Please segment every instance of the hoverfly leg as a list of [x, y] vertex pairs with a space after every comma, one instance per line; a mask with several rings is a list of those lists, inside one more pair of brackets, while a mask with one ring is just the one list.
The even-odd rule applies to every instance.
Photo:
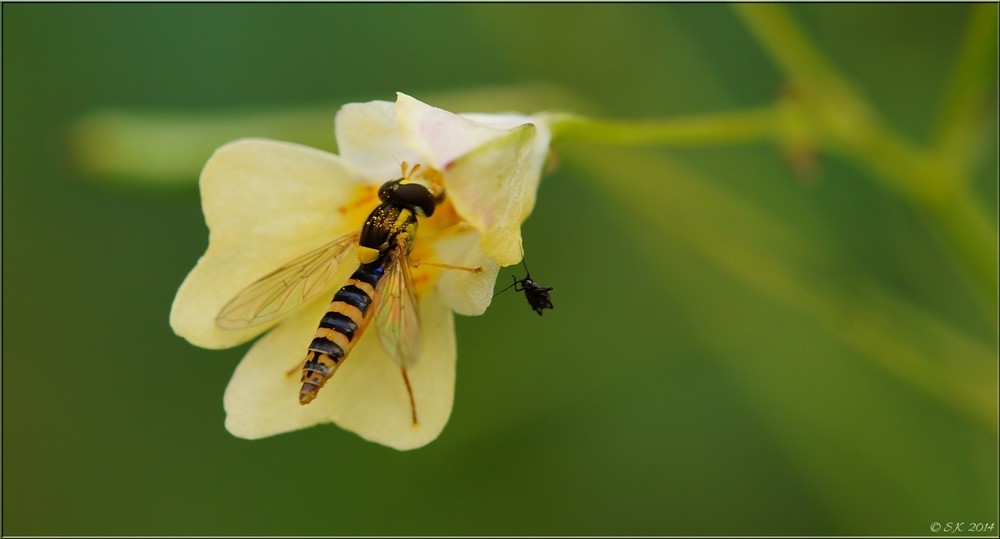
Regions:
[[473, 268], [468, 267], [451, 265], [447, 264], [426, 262], [418, 259], [410, 259], [411, 265], [412, 267], [429, 266], [445, 269], [466, 271], [472, 273], [481, 273], [485, 269], [481, 266]]
[[472, 227], [470, 225], [463, 221], [450, 226], [431, 235], [421, 237], [421, 241], [425, 241], [428, 243], [432, 243], [456, 233], [461, 232]]
[[289, 370], [285, 374], [286, 378], [290, 378], [294, 374], [301, 371], [303, 369], [307, 359], [303, 359], [303, 360], [297, 363], [296, 366]]
[[409, 398], [410, 405], [411, 409], [412, 421], [412, 426], [417, 427], [419, 426], [415, 405], [415, 402], [411, 386], [408, 378], [407, 371], [405, 367], [401, 367], [401, 371], [403, 379]]

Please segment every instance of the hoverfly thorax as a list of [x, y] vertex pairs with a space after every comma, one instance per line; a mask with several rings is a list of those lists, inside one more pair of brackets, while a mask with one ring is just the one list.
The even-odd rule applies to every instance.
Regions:
[[361, 233], [359, 243], [359, 260], [364, 264], [372, 263], [382, 258], [395, 244], [398, 238], [406, 242], [407, 254], [411, 252], [416, 235], [417, 217], [428, 217], [433, 215], [436, 205], [436, 199], [428, 188], [418, 183], [403, 183], [408, 178], [402, 178], [384, 183], [379, 190], [379, 198], [383, 202], [368, 215]]

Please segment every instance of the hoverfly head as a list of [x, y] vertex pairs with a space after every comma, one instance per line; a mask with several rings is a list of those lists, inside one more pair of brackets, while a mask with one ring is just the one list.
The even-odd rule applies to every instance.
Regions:
[[434, 212], [436, 205], [436, 199], [428, 188], [418, 183], [410, 183], [396, 186], [394, 193], [395, 198], [399, 201], [412, 209], [419, 215], [425, 217], [430, 217]]
[[401, 165], [403, 177], [383, 184], [379, 191], [379, 197], [383, 202], [398, 201], [414, 211], [420, 216], [427, 217], [433, 215], [436, 205], [443, 201], [443, 190], [440, 196], [435, 196], [427, 186], [426, 187], [415, 173], [422, 168], [419, 163], [408, 169], [408, 164], [404, 161]]

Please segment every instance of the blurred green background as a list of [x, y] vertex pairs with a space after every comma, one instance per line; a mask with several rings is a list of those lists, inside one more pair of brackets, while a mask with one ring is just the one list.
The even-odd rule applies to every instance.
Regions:
[[[558, 109], [625, 119], [698, 115], [767, 106], [786, 91], [785, 76], [733, 9], [720, 5], [80, 5], [3, 4], [3, 535], [593, 534], [929, 534], [931, 522], [993, 523], [997, 536], [997, 325], [995, 297], [978, 291], [927, 216], [846, 156], [818, 151], [811, 174], [797, 174], [777, 145], [767, 142], [632, 149], [577, 143], [557, 144], [560, 167], [545, 179], [523, 235], [534, 278], [553, 287], [555, 310], [536, 317], [521, 297], [506, 293], [481, 317], [457, 319], [459, 358], [455, 410], [440, 439], [422, 449], [400, 454], [329, 425], [248, 443], [223, 429], [222, 392], [248, 345], [221, 352], [197, 349], [172, 333], [166, 320], [174, 293], [208, 243], [195, 180], [201, 164], [219, 143], [242, 136], [272, 136], [334, 150], [333, 113], [341, 102], [394, 98], [396, 90], [457, 112]], [[996, 5], [787, 5], [787, 13], [896, 130], [916, 145], [930, 144], [975, 8], [996, 21]], [[996, 72], [988, 75], [969, 174], [973, 196], [995, 232], [997, 215]], [[301, 474], [305, 455], [323, 455], [328, 471], [316, 477]]]

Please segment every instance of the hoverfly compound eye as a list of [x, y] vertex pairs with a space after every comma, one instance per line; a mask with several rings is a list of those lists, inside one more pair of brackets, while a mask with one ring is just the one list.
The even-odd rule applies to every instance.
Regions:
[[394, 194], [397, 199], [407, 205], [422, 212], [423, 216], [430, 217], [434, 212], [436, 204], [435, 199], [431, 192], [425, 186], [418, 184], [413, 183], [399, 185], [396, 189]]
[[388, 202], [392, 196], [393, 192], [397, 189], [397, 187], [405, 178], [400, 178], [385, 183], [381, 186], [378, 193], [379, 199], [383, 202]]

